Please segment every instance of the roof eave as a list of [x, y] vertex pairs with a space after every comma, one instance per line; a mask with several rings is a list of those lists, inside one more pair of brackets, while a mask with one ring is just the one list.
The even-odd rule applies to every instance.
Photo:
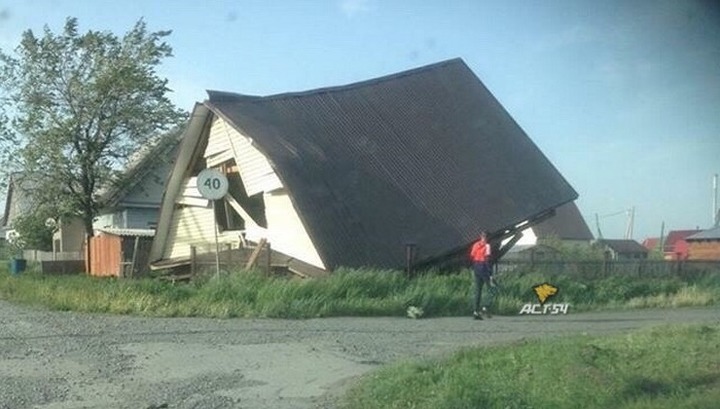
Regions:
[[161, 203], [158, 223], [149, 258], [150, 262], [159, 260], [164, 253], [167, 237], [175, 208], [175, 201], [182, 187], [182, 183], [188, 171], [188, 167], [194, 155], [211, 113], [209, 109], [202, 103], [196, 103], [193, 109], [190, 120], [183, 134], [178, 154], [167, 182]]

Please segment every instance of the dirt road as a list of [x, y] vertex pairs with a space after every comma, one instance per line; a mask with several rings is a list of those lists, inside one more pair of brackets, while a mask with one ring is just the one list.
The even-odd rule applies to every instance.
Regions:
[[475, 321], [465, 317], [413, 320], [402, 318], [338, 318], [296, 321], [286, 320], [267, 320], [161, 319], [55, 312], [16, 306], [0, 300], [0, 408], [68, 409], [73, 408], [274, 408], [331, 408], [333, 400], [348, 380], [395, 360], [449, 352], [462, 346], [506, 342], [531, 337], [558, 336], [575, 333], [608, 333], [667, 323], [720, 323], [720, 308], [633, 311], [541, 316], [496, 317], [485, 321]]

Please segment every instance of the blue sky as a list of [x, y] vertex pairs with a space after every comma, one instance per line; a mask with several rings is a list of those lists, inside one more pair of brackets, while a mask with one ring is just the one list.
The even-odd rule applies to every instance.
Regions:
[[189, 111], [195, 101], [205, 100], [207, 88], [262, 95], [350, 83], [461, 56], [579, 193], [578, 206], [595, 234], [594, 214], [599, 213], [604, 237], [622, 238], [628, 218], [621, 211], [635, 206], [634, 237], [637, 241], [658, 234], [664, 220], [667, 229], [708, 228], [712, 221], [712, 175], [720, 172], [720, 7], [713, 0], [505, 1], [298, 0], [294, 1], [134, 1], [0, 0], [0, 48], [7, 51], [16, 46], [23, 30], [41, 31], [44, 24], [58, 32], [68, 16], [78, 17], [81, 30], [109, 30], [121, 35], [142, 17], [152, 30], [174, 30], [168, 40], [176, 54], [161, 69], [174, 91], [172, 100]]

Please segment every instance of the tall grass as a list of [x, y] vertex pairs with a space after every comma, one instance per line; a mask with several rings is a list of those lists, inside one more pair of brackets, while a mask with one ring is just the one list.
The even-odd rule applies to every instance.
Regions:
[[[68, 276], [44, 276], [35, 270], [13, 277], [0, 264], [0, 298], [47, 306], [54, 309], [154, 316], [259, 317], [304, 318], [338, 316], [403, 316], [410, 305], [421, 308], [426, 316], [444, 316], [467, 315], [470, 309], [473, 285], [470, 272], [446, 275], [429, 273], [408, 279], [402, 272], [365, 269], [357, 270], [341, 269], [329, 276], [315, 279], [269, 276], [253, 271], [224, 274], [219, 277], [205, 276], [188, 284], [174, 284], [151, 279], [121, 279], [95, 278], [82, 275]], [[494, 307], [498, 314], [517, 314], [523, 304], [537, 301], [531, 287], [548, 281], [561, 289], [552, 302], [568, 302], [574, 311], [610, 308], [666, 307], [715, 304], [720, 300], [720, 275], [710, 275], [692, 282], [676, 277], [641, 279], [620, 276], [591, 280], [529, 272], [518, 274], [503, 274], [499, 276], [500, 290]]]
[[344, 403], [347, 408], [413, 408], [417, 409], [514, 408], [716, 408], [720, 399], [720, 326], [665, 327], [635, 332], [628, 335], [608, 337], [575, 337], [523, 342], [499, 347], [464, 349], [448, 359], [403, 362], [382, 369], [366, 377], [349, 392]]

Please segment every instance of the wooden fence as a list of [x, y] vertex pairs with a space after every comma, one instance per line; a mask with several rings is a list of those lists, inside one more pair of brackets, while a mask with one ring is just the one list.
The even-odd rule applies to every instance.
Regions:
[[619, 260], [597, 261], [593, 260], [585, 261], [536, 261], [515, 260], [511, 261], [500, 261], [496, 266], [496, 270], [499, 274], [513, 272], [517, 273], [530, 272], [537, 272], [546, 274], [590, 278], [600, 278], [615, 275], [625, 275], [637, 277], [665, 277], [675, 275], [688, 276], [710, 274], [720, 274], [720, 261], [707, 261], [685, 260], [676, 261], [656, 260]]
[[86, 265], [87, 271], [94, 276], [110, 276], [117, 277], [121, 275], [122, 251], [122, 243], [120, 237], [111, 235], [101, 235], [90, 238], [90, 249], [89, 266]]
[[23, 253], [23, 258], [29, 261], [35, 261], [39, 262], [46, 261], [54, 261], [77, 260], [84, 260], [83, 252], [54, 252], [50, 251], [30, 250], [24, 250]]

